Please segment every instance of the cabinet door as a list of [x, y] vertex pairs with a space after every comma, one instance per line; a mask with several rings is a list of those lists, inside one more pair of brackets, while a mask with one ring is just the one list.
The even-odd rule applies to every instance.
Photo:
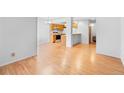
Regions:
[[55, 43], [56, 41], [56, 35], [51, 35], [51, 40], [50, 41], [51, 43]]
[[64, 46], [66, 46], [66, 35], [61, 35], [61, 44]]

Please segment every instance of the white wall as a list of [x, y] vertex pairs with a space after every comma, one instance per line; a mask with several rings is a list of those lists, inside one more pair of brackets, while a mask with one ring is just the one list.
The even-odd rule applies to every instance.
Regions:
[[88, 21], [82, 21], [84, 22], [79, 22], [78, 26], [80, 31], [82, 34], [81, 39], [82, 37], [82, 44], [89, 44], [89, 32], [88, 25]]
[[66, 26], [67, 24], [66, 31], [67, 31], [66, 34], [66, 47], [72, 47], [73, 45], [73, 41], [72, 28], [72, 18], [68, 17], [70, 18], [66, 18]]
[[73, 29], [73, 32], [75, 33], [78, 32], [76, 33], [81, 33], [81, 43], [84, 44], [89, 44], [89, 32], [88, 25], [88, 21], [76, 21], [78, 25], [78, 28], [77, 29]]
[[[36, 45], [37, 40], [36, 36], [37, 30], [37, 25], [36, 18], [30, 17], [0, 17], [0, 66], [3, 65], [11, 63], [16, 61], [22, 59], [36, 55], [37, 43]], [[11, 54], [13, 52], [15, 52], [15, 57], [12, 57]]]
[[48, 22], [47, 24], [46, 18], [42, 17], [38, 17], [37, 20], [37, 28], [38, 34], [37, 32], [38, 36], [37, 34], [38, 38], [38, 45], [41, 44], [47, 43], [50, 42], [50, 32], [49, 27], [50, 29]]
[[96, 25], [97, 35], [96, 33], [97, 38], [95, 39], [97, 39], [96, 52], [99, 54], [103, 54], [111, 56], [120, 58], [121, 50], [121, 18], [115, 17], [99, 17], [101, 18], [96, 18]]
[[96, 24], [94, 23], [92, 27], [91, 25], [91, 32], [93, 36], [96, 36]]
[[121, 31], [121, 45], [122, 43], [121, 50], [121, 59], [124, 65], [124, 17], [123, 17], [121, 22], [122, 22], [121, 28], [122, 26]]

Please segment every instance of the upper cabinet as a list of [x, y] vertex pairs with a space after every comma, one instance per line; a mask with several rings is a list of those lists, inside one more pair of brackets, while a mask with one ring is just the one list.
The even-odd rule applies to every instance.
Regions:
[[77, 29], [78, 28], [78, 24], [75, 22], [73, 22], [72, 25], [73, 28]]
[[65, 27], [66, 28], [67, 27], [63, 24], [50, 24], [50, 29], [52, 30], [56, 30], [63, 31]]

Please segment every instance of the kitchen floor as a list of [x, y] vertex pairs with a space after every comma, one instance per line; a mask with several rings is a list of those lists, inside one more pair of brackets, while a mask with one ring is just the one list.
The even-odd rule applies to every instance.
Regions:
[[98, 55], [97, 56], [95, 47], [96, 48], [95, 44], [86, 45], [80, 44], [73, 46], [75, 47], [70, 48], [66, 48], [66, 47], [61, 45], [61, 43], [48, 43], [50, 44], [46, 44], [40, 45], [38, 53], [38, 56], [29, 58], [29, 59], [24, 60], [17, 62], [1, 67], [0, 68], [0, 74], [5, 75], [9, 74], [12, 75], [40, 75], [44, 74], [53, 75], [118, 75], [116, 74], [120, 75], [124, 74], [124, 67], [119, 59], [107, 56], [102, 55]]

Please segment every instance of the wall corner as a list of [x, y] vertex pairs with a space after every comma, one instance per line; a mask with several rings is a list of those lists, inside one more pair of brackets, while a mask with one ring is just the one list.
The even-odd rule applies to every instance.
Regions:
[[121, 59], [123, 66], [124, 64], [124, 58], [122, 56]]

